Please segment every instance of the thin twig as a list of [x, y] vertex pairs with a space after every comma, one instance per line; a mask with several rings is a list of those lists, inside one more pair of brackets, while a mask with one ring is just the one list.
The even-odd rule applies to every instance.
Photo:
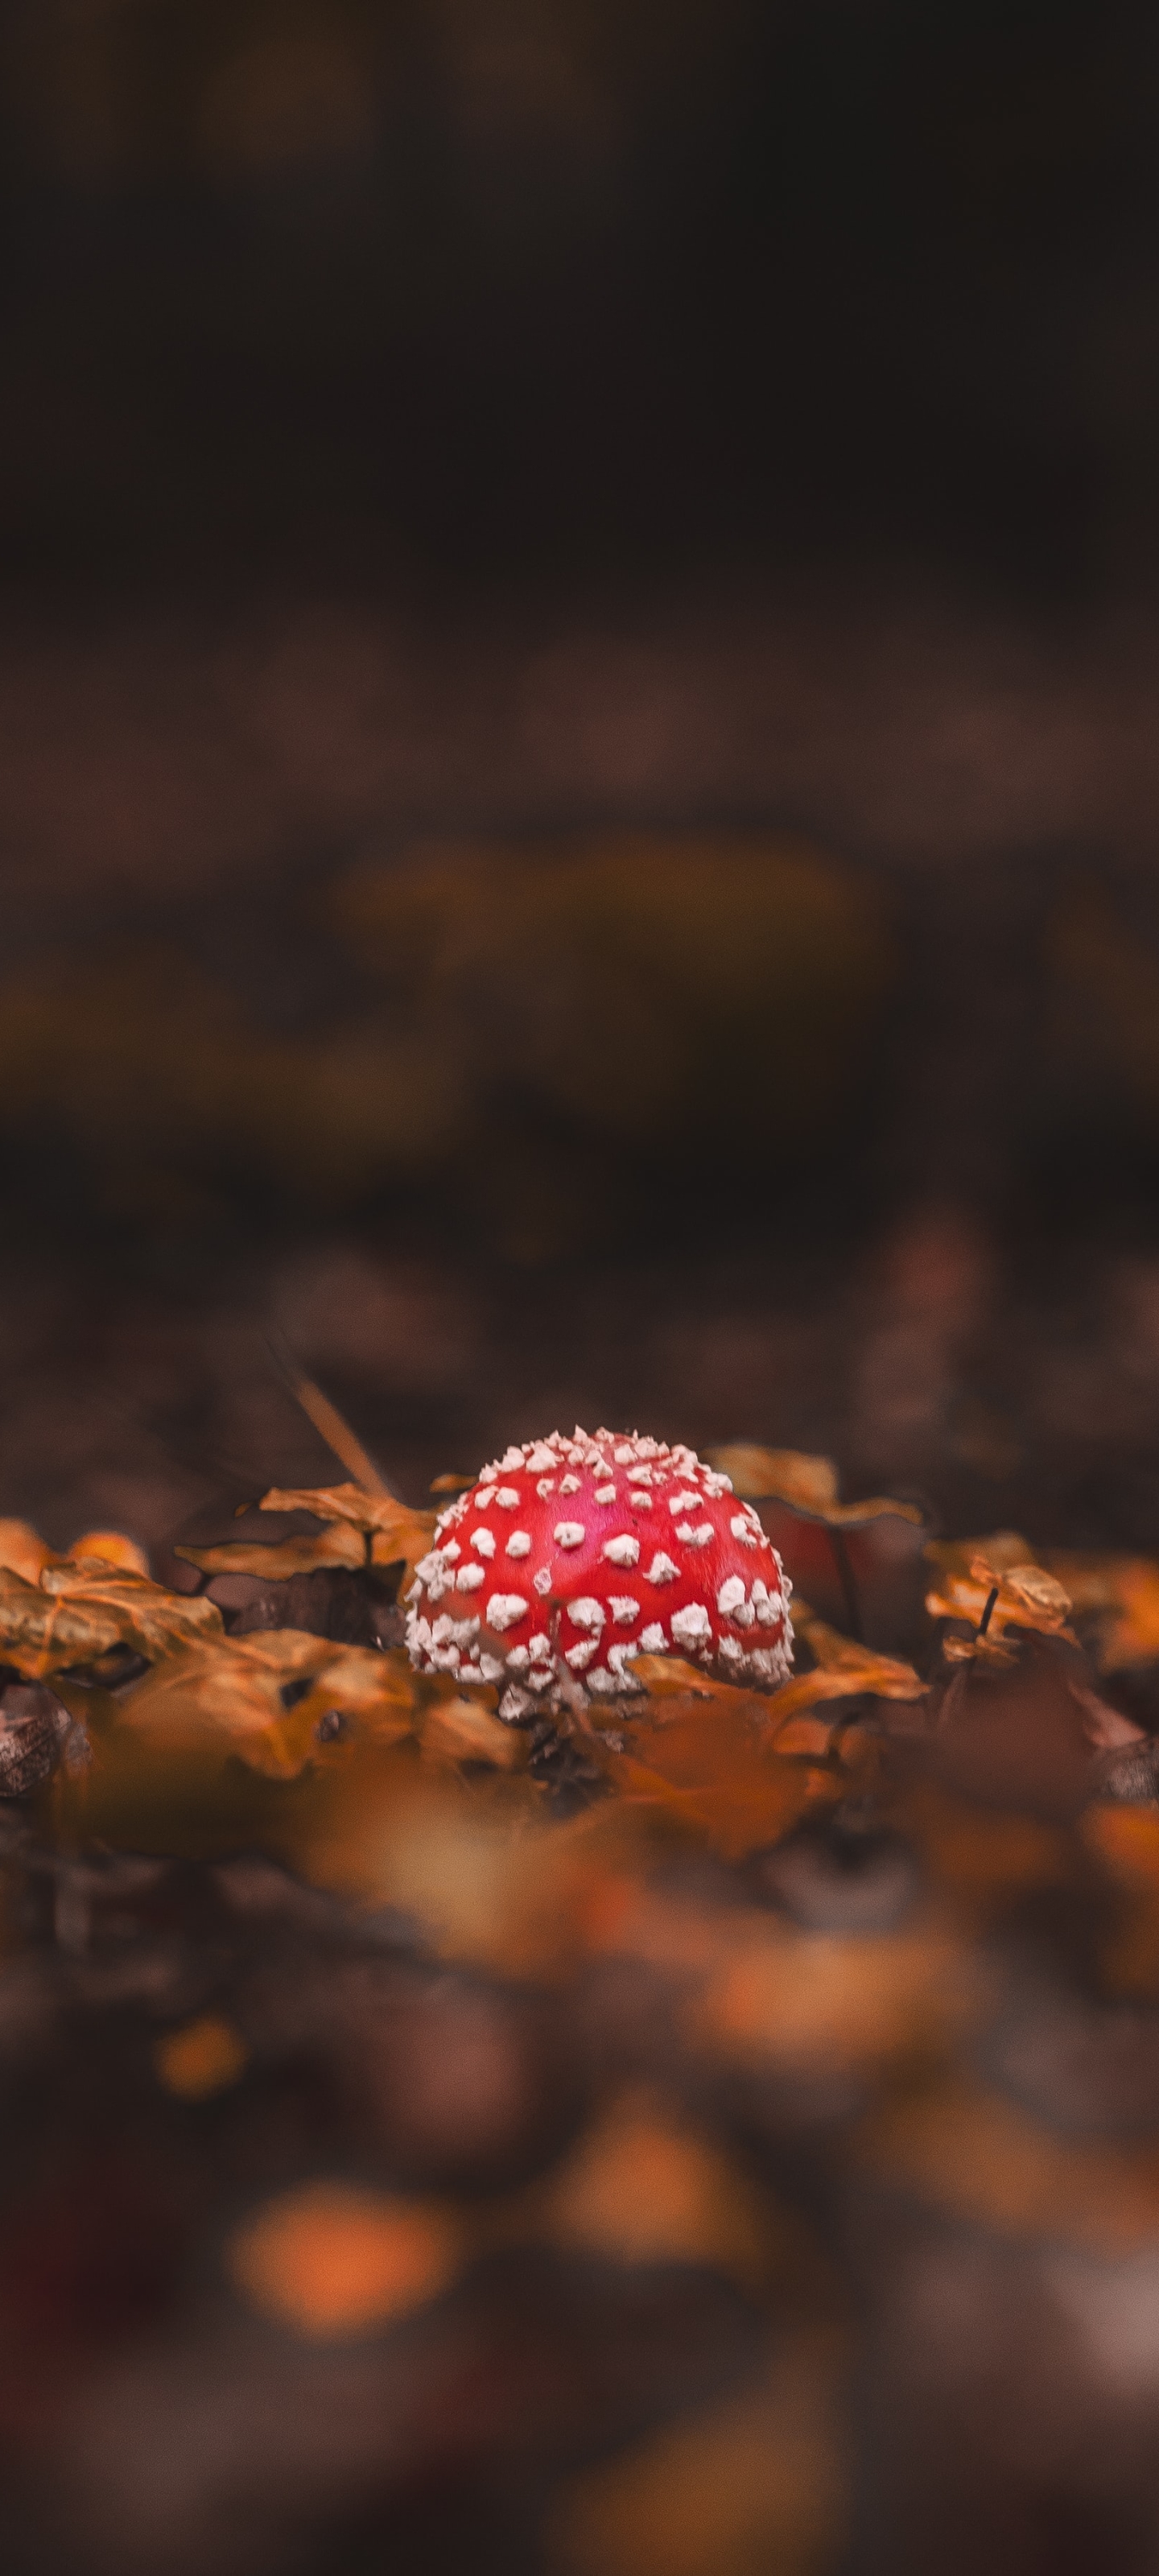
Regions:
[[274, 1363], [296, 1401], [328, 1447], [364, 1491], [380, 1495], [389, 1495], [391, 1490], [354, 1432], [338, 1410], [315, 1383], [300, 1367], [289, 1345], [279, 1336], [266, 1335], [266, 1344]]

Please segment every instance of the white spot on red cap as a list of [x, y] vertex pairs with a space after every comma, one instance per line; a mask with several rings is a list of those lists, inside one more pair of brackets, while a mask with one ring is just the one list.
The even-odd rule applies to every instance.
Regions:
[[691, 1603], [674, 1613], [671, 1620], [671, 1628], [674, 1641], [681, 1646], [698, 1647], [711, 1637], [712, 1623], [707, 1609], [701, 1603]]
[[639, 1644], [642, 1651], [649, 1653], [662, 1653], [666, 1651], [667, 1641], [663, 1625], [653, 1621], [641, 1633]]
[[654, 1584], [666, 1583], [678, 1579], [679, 1569], [671, 1557], [662, 1551], [657, 1551], [647, 1573], [647, 1579]]
[[523, 1558], [531, 1554], [532, 1542], [530, 1534], [521, 1530], [515, 1530], [510, 1535], [505, 1546], [505, 1555], [511, 1558]]
[[472, 1535], [471, 1544], [480, 1557], [490, 1559], [494, 1557], [496, 1545], [494, 1533], [488, 1528], [475, 1530]]
[[568, 1605], [568, 1618], [577, 1628], [598, 1634], [605, 1624], [605, 1613], [603, 1605], [594, 1597], [584, 1596]]
[[717, 1611], [725, 1617], [734, 1616], [739, 1606], [745, 1603], [745, 1586], [743, 1578], [735, 1575], [726, 1579], [719, 1588], [717, 1594]]
[[461, 1592], [469, 1592], [480, 1588], [486, 1579], [484, 1566], [468, 1562], [461, 1567], [456, 1577], [456, 1589]]
[[542, 1595], [549, 1594], [551, 1587], [551, 1575], [549, 1569], [545, 1567], [539, 1569], [533, 1577], [533, 1587], [536, 1593]]
[[525, 1614], [529, 1606], [526, 1598], [517, 1594], [505, 1594], [495, 1593], [488, 1598], [485, 1611], [487, 1623], [493, 1630], [501, 1633], [518, 1622]]
[[585, 1526], [579, 1522], [563, 1521], [556, 1525], [553, 1534], [556, 1544], [562, 1548], [570, 1550], [581, 1545], [586, 1535]]
[[615, 1623], [622, 1625], [631, 1625], [639, 1615], [640, 1605], [639, 1601], [629, 1596], [610, 1596], [609, 1604]]
[[730, 1529], [732, 1536], [745, 1545], [752, 1547], [757, 1545], [757, 1535], [748, 1520], [739, 1513], [730, 1519]]
[[572, 1670], [583, 1671], [597, 1651], [597, 1644], [595, 1640], [590, 1640], [567, 1649], [565, 1653], [565, 1660]]
[[620, 1566], [636, 1565], [640, 1555], [640, 1541], [633, 1532], [623, 1532], [605, 1541], [601, 1553], [610, 1563]]
[[596, 1488], [594, 1499], [603, 1506], [615, 1501], [617, 1489], [614, 1482], [600, 1485]]

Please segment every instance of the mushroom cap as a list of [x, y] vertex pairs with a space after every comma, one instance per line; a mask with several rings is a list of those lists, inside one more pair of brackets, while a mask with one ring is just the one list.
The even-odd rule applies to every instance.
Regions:
[[688, 1447], [603, 1429], [590, 1435], [578, 1427], [570, 1439], [558, 1433], [509, 1449], [438, 1517], [433, 1548], [419, 1563], [407, 1599], [406, 1641], [412, 1660], [421, 1671], [453, 1673], [464, 1683], [505, 1683], [499, 1714], [510, 1718], [633, 1692], [632, 1659], [642, 1654], [673, 1654], [733, 1680], [768, 1688], [783, 1680], [791, 1663], [790, 1583], [752, 1505], [737, 1501], [727, 1476], [703, 1464]]

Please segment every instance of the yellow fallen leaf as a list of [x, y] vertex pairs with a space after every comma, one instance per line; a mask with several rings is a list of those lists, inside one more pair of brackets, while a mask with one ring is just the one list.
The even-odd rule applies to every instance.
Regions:
[[463, 2254], [463, 2227], [449, 2205], [359, 2188], [343, 2182], [319, 2180], [277, 2197], [235, 2229], [225, 2248], [226, 2269], [251, 2306], [304, 2337], [325, 2342], [360, 2335], [390, 2324], [437, 2297], [455, 2277]]

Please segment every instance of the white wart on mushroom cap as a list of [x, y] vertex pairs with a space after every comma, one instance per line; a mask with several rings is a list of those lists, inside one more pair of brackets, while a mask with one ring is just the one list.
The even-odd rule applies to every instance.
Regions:
[[421, 1671], [454, 1674], [462, 1683], [505, 1683], [501, 1714], [517, 1718], [556, 1704], [564, 1676], [596, 1700], [632, 1691], [631, 1659], [642, 1654], [674, 1654], [738, 1681], [770, 1688], [785, 1678], [791, 1663], [790, 1583], [752, 1505], [737, 1502], [728, 1477], [701, 1463], [693, 1451], [639, 1435], [577, 1429], [569, 1439], [560, 1433], [510, 1449], [439, 1516], [433, 1545], [407, 1595], [406, 1639], [411, 1658]]

